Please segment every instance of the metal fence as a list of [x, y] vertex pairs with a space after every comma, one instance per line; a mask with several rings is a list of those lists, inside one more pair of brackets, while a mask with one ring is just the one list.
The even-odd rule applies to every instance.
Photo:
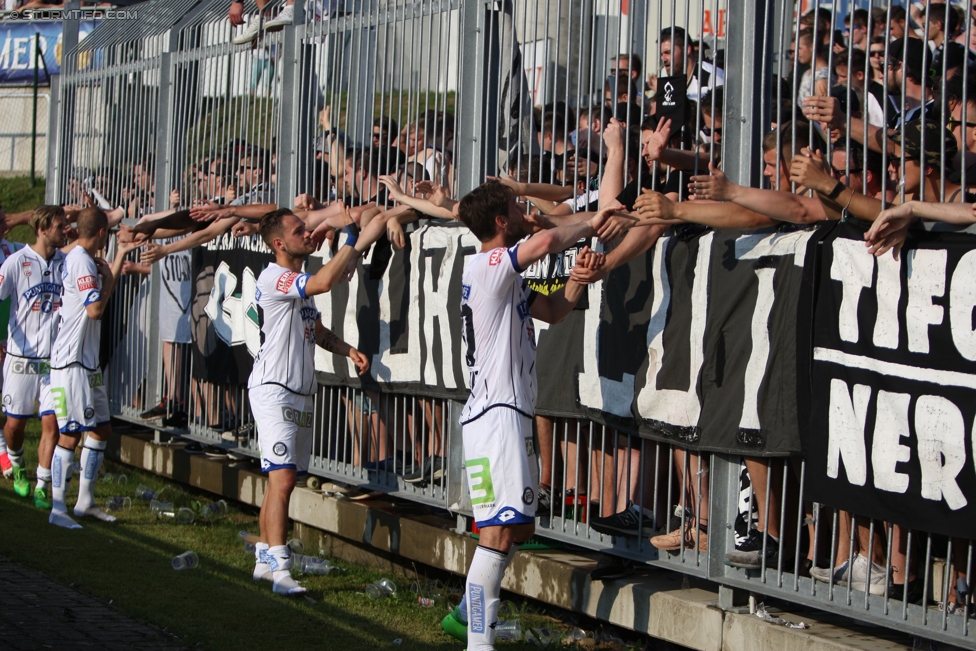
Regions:
[[[927, 96], [915, 97], [919, 80], [873, 67], [875, 57], [908, 68], [910, 46], [871, 38], [877, 23], [893, 34], [901, 5], [858, 2], [777, 4], [768, 0], [699, 0], [683, 3], [541, 0], [537, 2], [420, 0], [319, 1], [268, 4], [265, 20], [291, 16], [251, 41], [244, 38], [258, 7], [246, 2], [247, 26], [231, 27], [225, 0], [138, 4], [139, 21], [105, 23], [78, 45], [76, 24], [66, 23], [64, 72], [55, 93], [59, 115], [52, 201], [77, 203], [94, 189], [127, 220], [209, 199], [293, 205], [295, 196], [310, 195], [326, 206], [348, 194], [372, 199], [377, 180], [357, 177], [357, 163], [377, 150], [404, 156], [380, 170], [432, 181], [457, 198], [493, 174], [564, 185], [567, 195], [533, 203], [579, 210], [598, 203], [595, 180], [611, 173], [687, 198], [687, 179], [717, 160], [731, 181], [756, 187], [791, 188], [785, 164], [822, 127], [813, 122], [800, 127], [801, 97], [834, 86], [845, 105], [870, 107], [871, 118], [853, 125], [853, 108], [845, 111], [842, 137], [828, 138], [825, 154], [837, 172], [888, 199], [906, 195], [906, 183], [892, 184], [884, 172], [892, 163], [904, 181], [906, 160], [870, 160], [865, 142], [873, 119], [895, 129]], [[801, 459], [748, 460], [722, 454], [699, 455], [586, 420], [537, 418], [543, 482], [551, 487], [552, 506], [539, 520], [539, 535], [716, 581], [726, 608], [740, 589], [823, 609], [929, 638], [975, 648], [966, 607], [961, 616], [946, 604], [968, 605], [973, 545], [864, 519], [804, 500], [805, 465]], [[461, 462], [457, 401], [322, 385], [316, 397], [312, 473], [469, 515]], [[195, 381], [185, 341], [160, 341], [161, 271], [157, 265], [130, 276], [119, 291], [112, 319], [114, 350], [109, 366], [113, 410], [128, 420], [163, 400], [165, 418], [186, 417], [168, 429], [248, 455], [258, 454], [244, 388]], [[687, 118], [674, 120], [669, 144], [688, 155], [683, 166], [642, 165], [648, 144], [634, 128], [678, 78], [684, 79]], [[922, 599], [886, 580], [877, 595], [852, 581], [843, 586], [810, 578], [810, 565], [850, 565], [859, 552], [878, 563], [867, 570], [903, 579]], [[779, 539], [780, 553], [753, 571], [726, 565], [724, 556], [756, 526]], [[607, 535], [590, 528], [590, 520], [619, 512], [635, 503], [642, 536]], [[943, 103], [928, 116], [965, 133], [973, 103]], [[614, 119], [626, 123], [623, 166], [609, 169], [604, 135]], [[867, 83], [836, 84], [844, 68], [850, 81], [880, 73], [880, 118]], [[968, 52], [973, 17], [966, 11], [955, 31]], [[916, 19], [935, 40], [933, 2]], [[932, 69], [946, 80], [955, 60], [944, 53]], [[648, 537], [676, 532], [674, 548], [661, 550]], [[779, 131], [772, 157], [764, 157], [764, 138]], [[923, 77], [939, 49], [921, 51]], [[961, 94], [969, 98], [968, 68], [962, 66]], [[947, 201], [944, 163], [938, 196]], [[836, 35], [846, 17], [851, 24], [849, 36]], [[865, 54], [845, 45], [865, 42]], [[882, 172], [873, 182], [863, 169]]]

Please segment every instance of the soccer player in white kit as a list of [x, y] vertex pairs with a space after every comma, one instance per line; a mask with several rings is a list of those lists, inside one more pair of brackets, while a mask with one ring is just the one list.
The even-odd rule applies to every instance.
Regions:
[[51, 356], [51, 392], [60, 435], [52, 460], [52, 510], [48, 522], [67, 528], [81, 528], [67, 513], [65, 497], [70, 479], [75, 450], [83, 431], [87, 434], [80, 462], [82, 475], [74, 514], [78, 517], [93, 517], [108, 522], [116, 520], [94, 505], [94, 489], [98, 471], [111, 431], [110, 415], [104, 379], [99, 366], [101, 319], [117, 285], [125, 255], [141, 245], [137, 243], [119, 243], [115, 261], [110, 265], [96, 255], [105, 247], [109, 233], [107, 216], [99, 208], [88, 208], [79, 212], [77, 219], [78, 238], [66, 256], [62, 281], [64, 289], [59, 325]]
[[52, 507], [48, 494], [51, 477], [51, 462], [54, 448], [58, 441], [58, 429], [50, 387], [50, 355], [55, 326], [62, 299], [62, 275], [65, 257], [58, 249], [66, 244], [66, 228], [68, 224], [64, 209], [59, 206], [42, 206], [33, 211], [29, 222], [36, 234], [35, 243], [18, 251], [6, 259], [0, 268], [0, 300], [11, 297], [11, 317], [8, 328], [7, 353], [3, 367], [3, 409], [7, 419], [4, 429], [4, 437], [14, 469], [14, 487], [16, 494], [26, 498], [31, 494], [23, 459], [23, 447], [27, 420], [35, 415], [35, 402], [42, 429], [38, 450], [37, 484], [34, 495], [35, 506], [47, 510]]
[[[1, 205], [0, 207], [0, 264], [16, 251], [23, 246], [22, 244], [12, 243], [5, 239], [5, 236], [9, 231], [10, 226], [8, 218]], [[4, 478], [9, 479], [14, 477], [14, 470], [8, 452], [4, 437], [0, 437], [0, 469]], [[0, 343], [0, 360], [1, 362], [5, 354], [6, 340]], [[0, 382], [0, 389], [2, 389], [2, 382]], [[8, 315], [9, 321], [9, 310], [6, 310]]]
[[[461, 199], [458, 209], [460, 219], [482, 243], [480, 252], [468, 261], [462, 279], [462, 326], [471, 392], [460, 417], [466, 470], [474, 517], [480, 531], [480, 540], [467, 575], [466, 594], [469, 651], [492, 649], [503, 573], [517, 550], [534, 532], [538, 463], [534, 448], [532, 424], [537, 394], [533, 318], [554, 324], [570, 313], [585, 288], [571, 279], [563, 289], [547, 297], [530, 291], [520, 274], [531, 264], [595, 234], [610, 212], [600, 212], [585, 221], [539, 232], [523, 240], [534, 229], [510, 190], [494, 180], [480, 186]], [[603, 256], [583, 250], [576, 264], [589, 267], [601, 265]]]
[[360, 234], [354, 225], [347, 226], [347, 241], [315, 275], [303, 273], [304, 262], [317, 246], [302, 220], [285, 208], [263, 215], [259, 234], [275, 255], [275, 261], [259, 275], [255, 300], [263, 313], [263, 342], [254, 362], [248, 385], [250, 406], [257, 428], [262, 470], [268, 473], [268, 481], [260, 512], [260, 542], [256, 544], [254, 580], [272, 580], [275, 594], [294, 595], [306, 592], [290, 575], [292, 560], [286, 541], [288, 526], [288, 505], [298, 474], [307, 474], [311, 450], [314, 395], [318, 387], [314, 367], [315, 344], [333, 353], [350, 357], [362, 376], [369, 368], [369, 358], [342, 340], [323, 325], [312, 297], [328, 292], [345, 274], [348, 265], [362, 255], [385, 231], [385, 219], [375, 218]]

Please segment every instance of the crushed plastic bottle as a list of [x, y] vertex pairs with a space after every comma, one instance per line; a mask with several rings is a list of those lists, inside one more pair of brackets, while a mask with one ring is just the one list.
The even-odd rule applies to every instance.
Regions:
[[304, 554], [305, 548], [304, 542], [300, 539], [294, 538], [287, 541], [287, 545], [293, 554]]
[[[561, 638], [560, 633], [547, 627], [541, 627], [543, 628], [531, 629], [525, 632], [525, 640], [531, 644], [545, 648], [558, 642]], [[496, 628], [496, 637], [497, 635], [497, 626]]]
[[375, 583], [371, 584], [366, 587], [366, 594], [373, 599], [380, 599], [395, 596], [397, 591], [396, 584], [391, 580], [386, 577]]
[[293, 566], [300, 574], [321, 575], [327, 575], [332, 571], [333, 567], [329, 561], [317, 557], [295, 554], [293, 557]]
[[522, 639], [522, 630], [519, 620], [509, 620], [507, 621], [500, 621], [494, 625], [495, 639], [502, 641], [517, 641]]
[[196, 569], [199, 565], [199, 557], [194, 551], [186, 551], [172, 559], [172, 566], [174, 570], [180, 571], [190, 569]]

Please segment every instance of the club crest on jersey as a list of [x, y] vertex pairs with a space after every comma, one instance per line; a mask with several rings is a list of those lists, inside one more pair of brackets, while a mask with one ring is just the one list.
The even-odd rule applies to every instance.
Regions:
[[521, 320], [526, 320], [530, 315], [530, 308], [527, 301], [523, 299], [518, 303], [517, 307], [517, 311]]
[[22, 262], [22, 271], [24, 276], [30, 276], [32, 272], [31, 267], [31, 262], [26, 260]]
[[492, 251], [490, 255], [489, 262], [489, 266], [495, 266], [499, 264], [503, 258], [505, 253], [506, 249], [502, 248], [499, 248]]
[[277, 456], [284, 456], [287, 452], [287, 446], [281, 442], [276, 442], [273, 447], [273, 453]]
[[282, 293], [287, 293], [299, 274], [290, 271], [282, 274], [278, 279], [276, 283], [276, 290]]
[[89, 290], [96, 289], [98, 285], [97, 281], [97, 277], [89, 275], [78, 278], [78, 289], [80, 292]]

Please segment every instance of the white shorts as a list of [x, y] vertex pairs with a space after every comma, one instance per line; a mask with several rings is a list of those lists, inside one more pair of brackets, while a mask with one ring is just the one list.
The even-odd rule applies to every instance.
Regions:
[[53, 408], [58, 421], [59, 430], [63, 433], [75, 433], [91, 431], [100, 426], [110, 424], [111, 418], [103, 375], [101, 371], [90, 371], [79, 365], [75, 364], [63, 369], [52, 369], [50, 379]]
[[35, 415], [42, 416], [55, 414], [50, 387], [50, 364], [48, 360], [32, 359], [13, 356], [8, 354], [3, 364], [3, 411], [7, 416], [19, 419], [28, 419]]
[[462, 426], [462, 435], [466, 474], [475, 522], [479, 527], [533, 523], [537, 507], [536, 492], [539, 480], [539, 471], [533, 436], [532, 420], [512, 408], [500, 406], [491, 408], [480, 416]]
[[281, 469], [295, 469], [298, 474], [307, 474], [311, 452], [314, 396], [306, 396], [294, 393], [278, 385], [266, 384], [249, 389], [249, 402], [256, 426], [261, 454], [261, 468], [263, 472]]

